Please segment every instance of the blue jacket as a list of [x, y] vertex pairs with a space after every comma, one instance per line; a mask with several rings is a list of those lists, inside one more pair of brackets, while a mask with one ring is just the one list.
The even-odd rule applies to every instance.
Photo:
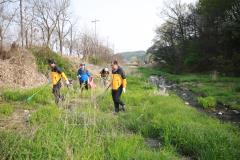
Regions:
[[88, 70], [83, 70], [81, 67], [78, 71], [77, 75], [79, 76], [79, 80], [82, 82], [84, 82], [88, 81], [88, 80], [90, 76], [90, 72], [89, 74]]

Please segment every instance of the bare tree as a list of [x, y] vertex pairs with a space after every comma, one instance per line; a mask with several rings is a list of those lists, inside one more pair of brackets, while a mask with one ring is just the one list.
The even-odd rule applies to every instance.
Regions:
[[0, 8], [0, 50], [4, 49], [3, 48], [3, 45], [6, 34], [9, 27], [12, 22], [14, 17], [16, 13], [16, 9], [13, 13], [11, 13], [7, 10], [7, 6], [3, 3], [1, 3]]
[[[56, 32], [57, 32], [59, 44], [60, 53], [63, 54], [64, 39], [65, 39], [67, 35], [71, 32], [72, 25], [69, 17], [68, 10], [70, 6], [70, 0], [61, 0], [57, 2], [56, 7], [56, 14], [55, 12], [57, 19]], [[68, 25], [69, 27], [66, 26]]]
[[36, 8], [36, 22], [39, 26], [42, 32], [42, 38], [45, 44], [46, 45], [50, 47], [50, 46], [52, 35], [55, 29], [56, 29], [57, 21], [59, 15], [57, 13], [56, 15], [55, 6], [57, 0], [50, 0], [52, 1], [44, 0], [34, 0], [34, 5]]
[[24, 38], [23, 27], [23, 7], [22, 0], [19, 0], [20, 10], [20, 19], [21, 33], [21, 46], [24, 47], [24, 41], [23, 36]]
[[9, 2], [14, 3], [12, 2], [17, 2], [19, 0], [0, 0], [0, 5], [4, 4], [5, 3]]
[[186, 39], [185, 19], [185, 16], [186, 18], [188, 12], [188, 8], [186, 4], [182, 4], [180, 0], [174, 1], [173, 0], [165, 3], [165, 9], [162, 10], [161, 15], [165, 16], [167, 18], [167, 22], [170, 23], [172, 23], [172, 25], [175, 25], [178, 32], [179, 39], [182, 41]]

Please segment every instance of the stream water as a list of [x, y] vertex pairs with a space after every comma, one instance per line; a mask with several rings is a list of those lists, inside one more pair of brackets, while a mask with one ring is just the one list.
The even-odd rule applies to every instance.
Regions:
[[153, 75], [149, 77], [149, 83], [153, 84], [154, 85], [158, 88], [158, 92], [162, 95], [163, 94], [167, 95], [169, 91], [170, 92], [173, 92], [177, 95], [183, 100], [184, 100], [186, 105], [189, 105], [196, 108], [200, 111], [216, 117], [224, 121], [229, 121], [240, 126], [240, 112], [236, 110], [233, 110], [227, 106], [224, 105], [219, 102], [217, 104], [216, 108], [213, 110], [207, 110], [203, 109], [199, 104], [198, 105], [197, 98], [202, 95], [199, 95], [193, 92], [187, 88], [180, 86], [180, 85], [168, 80], [165, 77], [161, 76]]

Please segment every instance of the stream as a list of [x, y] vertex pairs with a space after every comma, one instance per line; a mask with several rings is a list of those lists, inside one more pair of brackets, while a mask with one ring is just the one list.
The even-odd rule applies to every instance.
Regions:
[[201, 96], [193, 92], [187, 88], [183, 87], [178, 84], [168, 80], [165, 77], [161, 76], [153, 75], [149, 77], [149, 82], [158, 88], [158, 92], [162, 95], [168, 95], [168, 92], [172, 92], [176, 94], [178, 96], [184, 101], [186, 105], [189, 105], [199, 110], [199, 111], [207, 113], [209, 115], [216, 117], [221, 120], [231, 122], [237, 125], [238, 126], [240, 126], [240, 111], [234, 110], [229, 108], [229, 106], [226, 106], [218, 102], [216, 107], [213, 111], [213, 109], [203, 109], [198, 103], [197, 98]]

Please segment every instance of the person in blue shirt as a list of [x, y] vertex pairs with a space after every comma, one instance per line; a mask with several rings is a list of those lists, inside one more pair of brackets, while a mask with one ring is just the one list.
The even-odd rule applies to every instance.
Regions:
[[88, 70], [86, 68], [85, 64], [80, 64], [80, 67], [77, 74], [79, 81], [81, 90], [82, 89], [85, 87], [86, 90], [88, 90], [88, 86], [90, 74]]

